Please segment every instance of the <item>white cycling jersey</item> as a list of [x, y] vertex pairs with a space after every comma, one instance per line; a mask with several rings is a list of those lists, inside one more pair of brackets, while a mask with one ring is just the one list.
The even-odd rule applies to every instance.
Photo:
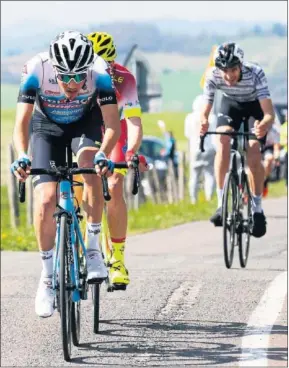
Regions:
[[71, 101], [61, 91], [56, 79], [56, 72], [49, 57], [49, 52], [44, 52], [38, 54], [27, 62], [23, 67], [19, 94], [18, 98], [18, 102], [30, 103], [32, 104], [36, 103], [35, 109], [43, 115], [47, 117], [54, 122], [58, 123], [67, 124], [77, 121], [90, 109], [93, 104], [98, 102], [100, 105], [113, 104], [117, 104], [113, 81], [110, 75], [109, 65], [99, 56], [95, 54], [94, 62], [88, 70], [87, 78], [85, 83], [75, 99]]
[[264, 99], [270, 97], [267, 80], [263, 69], [259, 65], [252, 63], [246, 62], [242, 64], [240, 81], [235, 86], [227, 86], [221, 75], [221, 71], [216, 67], [211, 67], [206, 74], [204, 89], [204, 100], [208, 103], [213, 104], [215, 93], [218, 88], [224, 95], [238, 102], [247, 102]]

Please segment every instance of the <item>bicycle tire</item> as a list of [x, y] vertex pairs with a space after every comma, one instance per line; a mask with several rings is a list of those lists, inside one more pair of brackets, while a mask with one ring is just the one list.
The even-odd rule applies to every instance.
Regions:
[[93, 331], [95, 334], [99, 333], [99, 319], [100, 301], [100, 284], [97, 283], [92, 285], [92, 291], [93, 309]]
[[[79, 346], [80, 337], [81, 321], [81, 300], [77, 302], [72, 302], [71, 313], [71, 323], [72, 341], [74, 345], [75, 346]], [[78, 268], [80, 272], [80, 267], [79, 248], [79, 240], [77, 234], [76, 235], [76, 242], [75, 246], [78, 256]]]
[[[244, 216], [242, 216], [242, 232], [238, 235], [239, 255], [240, 267], [245, 268], [247, 264], [249, 254], [250, 244], [250, 235], [252, 224], [253, 218], [252, 220], [251, 202], [251, 198], [250, 187], [249, 187], [247, 175], [244, 172], [243, 192], [242, 198], [241, 198], [243, 207], [245, 205], [247, 209], [246, 212], [247, 218], [244, 219]], [[244, 242], [242, 241], [244, 236]]]
[[[231, 171], [229, 172], [226, 177], [224, 189], [223, 199], [222, 214], [223, 234], [223, 238], [224, 258], [225, 264], [228, 269], [232, 266], [234, 255], [234, 251], [236, 235], [236, 220], [235, 216], [236, 212], [236, 201], [237, 197], [236, 192], [236, 186], [234, 178]], [[228, 219], [228, 204], [230, 188], [232, 192], [232, 212], [231, 219]], [[229, 241], [227, 236], [228, 229], [230, 234]]]
[[61, 329], [63, 352], [65, 361], [70, 361], [71, 353], [71, 302], [71, 290], [67, 290], [67, 280], [71, 281], [70, 280], [70, 273], [68, 261], [67, 249], [68, 237], [67, 232], [68, 228], [67, 217], [64, 213], [60, 219], [60, 233], [59, 254], [60, 258], [59, 281], [59, 295], [60, 309]]

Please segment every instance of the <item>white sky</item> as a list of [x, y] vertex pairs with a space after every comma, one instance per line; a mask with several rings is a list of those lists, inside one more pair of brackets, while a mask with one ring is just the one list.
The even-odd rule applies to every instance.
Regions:
[[110, 22], [116, 20], [140, 20], [167, 19], [173, 18], [178, 19], [203, 21], [208, 20], [224, 20], [273, 21], [287, 23], [287, 1], [1, 1], [1, 26], [4, 27], [18, 22], [36, 20], [64, 26], [69, 25], [90, 23], [94, 21], [95, 23]]

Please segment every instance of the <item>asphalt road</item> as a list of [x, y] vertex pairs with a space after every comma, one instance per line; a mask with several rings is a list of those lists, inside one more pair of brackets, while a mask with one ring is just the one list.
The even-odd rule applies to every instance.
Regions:
[[40, 319], [34, 313], [34, 299], [41, 269], [40, 256], [36, 253], [1, 252], [1, 366], [57, 366], [70, 365], [78, 367], [83, 366], [117, 367], [144, 366], [152, 367], [217, 366], [287, 366], [287, 198], [264, 201], [264, 206], [268, 221], [268, 232], [264, 238], [252, 239], [250, 258], [246, 269], [240, 269], [237, 252], [232, 270], [225, 269], [223, 257], [221, 230], [212, 226], [209, 222], [196, 222], [129, 238], [127, 248], [127, 265], [130, 271], [131, 283], [127, 291], [107, 293], [103, 287], [101, 297], [101, 333], [95, 336], [92, 331], [92, 309], [91, 300], [83, 302], [81, 347], [73, 349], [72, 362], [64, 362], [61, 345], [59, 316], [57, 312], [49, 319]]

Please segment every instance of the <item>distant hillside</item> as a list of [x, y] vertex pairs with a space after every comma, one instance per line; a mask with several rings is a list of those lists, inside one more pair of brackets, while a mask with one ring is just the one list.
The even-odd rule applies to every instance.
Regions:
[[[173, 20], [156, 20], [153, 22], [130, 22], [96, 23], [85, 26], [76, 27], [73, 24], [65, 29], [77, 29], [85, 34], [97, 30], [101, 30], [109, 32], [114, 36], [119, 52], [127, 52], [131, 45], [137, 43], [145, 52], [173, 52], [188, 55], [206, 55], [212, 44], [222, 42], [234, 38], [241, 38], [258, 36], [263, 37], [268, 37], [273, 36], [286, 38], [287, 34], [287, 28], [285, 24], [264, 22], [256, 24], [254, 22], [222, 20], [216, 21], [188, 21], [171, 19]], [[2, 57], [19, 55], [28, 51], [37, 52], [48, 48], [50, 41], [63, 29], [52, 24], [48, 20], [45, 22], [33, 21], [33, 25], [24, 21], [16, 26], [9, 26], [1, 29], [1, 49]], [[35, 31], [37, 28], [37, 37], [35, 37]]]

